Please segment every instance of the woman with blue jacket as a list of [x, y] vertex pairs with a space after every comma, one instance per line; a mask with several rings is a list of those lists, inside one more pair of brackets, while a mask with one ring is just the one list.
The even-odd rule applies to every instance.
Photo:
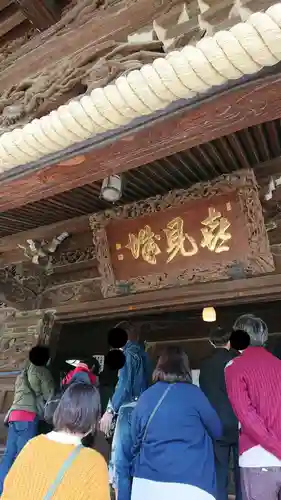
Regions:
[[[119, 468], [120, 481], [118, 491], [118, 500], [172, 500], [216, 500], [216, 479], [214, 462], [213, 441], [220, 438], [222, 430], [220, 421], [216, 413], [201, 390], [192, 383], [188, 359], [185, 353], [178, 346], [168, 346], [160, 357], [153, 375], [154, 385], [142, 394], [131, 416], [131, 443], [126, 439], [126, 446], [123, 450], [123, 460], [118, 464]], [[128, 465], [133, 463], [133, 469]], [[131, 482], [129, 475], [133, 478]]]

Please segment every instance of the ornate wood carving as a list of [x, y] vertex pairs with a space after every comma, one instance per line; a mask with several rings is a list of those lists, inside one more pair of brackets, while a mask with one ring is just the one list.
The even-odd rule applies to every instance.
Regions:
[[[0, 92], [12, 85], [17, 85], [19, 81], [32, 75], [36, 72], [44, 70], [47, 66], [57, 64], [63, 59], [71, 58], [74, 52], [82, 51], [86, 47], [96, 47], [101, 42], [112, 40], [125, 43], [129, 34], [133, 34], [137, 30], [150, 24], [155, 17], [170, 9], [171, 4], [170, 0], [166, 0], [118, 1], [111, 0], [107, 1], [102, 0], [89, 2], [79, 0], [78, 5], [56, 25], [43, 34], [36, 37], [11, 56], [6, 62], [6, 67], [0, 67], [1, 72], [0, 81]], [[182, 0], [176, 0], [173, 2], [181, 4]], [[99, 6], [100, 10], [96, 16]], [[18, 64], [13, 64], [16, 60]]]
[[18, 308], [35, 309], [40, 306], [38, 300], [43, 289], [44, 289], [46, 282], [46, 276], [30, 265], [25, 265], [21, 263], [17, 265], [6, 266], [4, 269], [0, 270], [0, 278], [1, 290], [3, 297], [3, 302], [10, 304]]
[[[53, 274], [48, 275], [42, 266], [33, 265], [28, 261], [13, 265], [8, 265], [4, 268], [0, 270], [0, 281], [1, 289], [0, 300], [10, 306], [15, 306], [20, 309], [30, 310], [42, 307], [43, 302], [45, 307], [52, 307], [59, 303], [64, 302], [71, 299], [76, 300], [83, 300], [83, 294], [85, 294], [85, 300], [95, 297], [101, 298], [101, 294], [96, 287], [92, 284], [94, 292], [90, 293], [90, 282], [94, 282], [98, 276], [97, 264], [95, 259], [96, 253], [93, 245], [89, 245], [84, 248], [76, 248], [65, 251], [53, 255], [53, 261], [54, 270]], [[82, 287], [84, 282], [87, 282], [87, 286]]]
[[[90, 216], [90, 224], [93, 231], [93, 239], [96, 249], [102, 283], [101, 287], [104, 297], [113, 297], [119, 294], [125, 294], [193, 283], [204, 282], [212, 280], [233, 279], [274, 271], [274, 266], [263, 218], [256, 181], [253, 172], [244, 170], [231, 175], [225, 175], [215, 181], [204, 184], [198, 184], [187, 190], [174, 191], [163, 197], [159, 196], [107, 211]], [[127, 219], [132, 220], [142, 216], [146, 225], [146, 216], [170, 210], [173, 218], [174, 210], [178, 207], [182, 207], [190, 201], [203, 199], [208, 201], [205, 207], [211, 206], [213, 200], [222, 195], [227, 195], [231, 198], [236, 193], [240, 208], [240, 217], [239, 224], [247, 224], [247, 230], [243, 237], [245, 241], [239, 242], [243, 250], [243, 257], [238, 251], [239, 261], [232, 255], [230, 260], [223, 261], [218, 253], [212, 261], [199, 261], [193, 265], [190, 261], [186, 261], [186, 269], [182, 264], [180, 269], [169, 272], [166, 267], [160, 272], [153, 273], [142, 276], [133, 276], [129, 279], [116, 280], [107, 235], [110, 221]], [[243, 276], [239, 275], [238, 270], [243, 271]]]
[[52, 332], [55, 322], [55, 311], [48, 311], [43, 314], [43, 315], [42, 319], [40, 319], [38, 327], [38, 342], [39, 344], [49, 346]]
[[96, 251], [93, 245], [91, 245], [85, 248], [79, 248], [71, 250], [64, 251], [53, 256], [52, 263], [54, 267], [77, 264], [90, 261], [96, 259]]
[[42, 308], [51, 307], [58, 307], [69, 302], [74, 304], [75, 303], [80, 303], [90, 301], [95, 301], [102, 298], [100, 283], [99, 279], [87, 279], [77, 282], [70, 283], [57, 287], [46, 290], [42, 297]]
[[34, 343], [34, 335], [23, 332], [22, 333], [13, 335], [3, 335], [0, 340], [0, 367], [1, 371], [9, 370], [13, 370], [22, 368], [27, 356], [28, 352]]
[[65, 240], [69, 238], [69, 233], [64, 232], [59, 235], [55, 236], [51, 241], [46, 241], [45, 239], [41, 241], [29, 239], [22, 244], [18, 244], [18, 248], [19, 248], [23, 251], [23, 255], [33, 266], [37, 266], [38, 271], [40, 269], [41, 273], [48, 275], [52, 274], [54, 271], [53, 259], [58, 249]]
[[1, 254], [5, 252], [12, 252], [20, 244], [29, 239], [37, 240], [43, 239], [50, 240], [57, 234], [61, 232], [66, 231], [71, 234], [71, 238], [65, 242], [65, 248], [58, 250], [57, 258], [62, 251], [62, 253], [79, 248], [87, 247], [92, 245], [92, 239], [88, 220], [88, 216], [75, 217], [75, 218], [57, 222], [53, 224], [38, 227], [38, 228], [14, 234], [0, 239], [0, 250]]
[[[42, 199], [73, 188], [100, 180], [109, 175], [131, 169], [164, 157], [259, 123], [279, 118], [281, 114], [281, 103], [278, 97], [281, 92], [281, 75], [267, 77], [263, 77], [259, 80], [254, 82], [248, 82], [237, 88], [228, 90], [214, 99], [203, 100], [196, 106], [181, 108], [177, 111], [170, 111], [151, 122], [150, 116], [139, 128], [135, 124], [133, 130], [131, 124], [126, 133], [126, 138], [120, 133], [113, 135], [111, 144], [107, 142], [103, 147], [95, 137], [85, 143], [84, 147], [79, 143], [80, 154], [87, 152], [86, 159], [83, 164], [79, 165], [79, 176], [77, 166], [71, 165], [62, 168], [58, 163], [71, 155], [74, 156], [78, 146], [73, 147], [68, 153], [64, 151], [51, 158], [40, 160], [41, 168], [35, 172], [25, 169], [26, 174], [17, 179], [1, 182], [1, 189], [0, 212]], [[4, 179], [3, 173], [0, 179]]]
[[[111, 40], [100, 44], [93, 43], [80, 51], [76, 51], [65, 59], [61, 58], [59, 64], [52, 64], [44, 67], [42, 71], [30, 76], [22, 91], [22, 80], [7, 90], [7, 99], [4, 93], [1, 100], [2, 112], [0, 116], [0, 132], [6, 132], [22, 126], [32, 120], [50, 112], [71, 99], [85, 93], [89, 94], [95, 88], [103, 86], [112, 82], [120, 76], [124, 75], [128, 70], [138, 69], [142, 64], [151, 63], [157, 58], [164, 57], [161, 43], [153, 41], [143, 44], [133, 44]], [[40, 95], [40, 99], [35, 98]]]
[[[128, 36], [132, 36], [133, 41], [144, 40], [151, 40], [152, 36], [157, 37], [167, 45], [171, 47], [181, 46], [182, 43], [195, 42], [205, 34], [210, 35], [214, 33], [219, 29], [227, 29], [241, 20], [245, 21], [251, 12], [261, 10], [272, 4], [269, 0], [243, 0], [243, 6], [234, 1], [222, 2], [218, 0], [204, 2], [203, 9], [200, 1], [184, 2], [180, 0], [169, 1], [165, 0], [120, 1], [116, 0], [79, 0], [62, 18], [58, 23], [41, 36], [39, 35], [33, 40], [10, 57], [8, 61], [10, 67], [7, 72], [9, 76], [8, 84], [16, 84], [20, 79], [29, 77], [34, 71], [34, 65], [37, 72], [50, 64], [57, 64], [64, 57], [69, 57], [73, 52], [73, 46], [77, 52], [92, 43], [96, 46], [101, 40], [115, 39], [122, 42], [126, 41]], [[178, 32], [172, 33], [166, 30], [180, 25], [185, 27]], [[40, 2], [29, 0], [17, 0], [23, 3], [30, 4]], [[17, 65], [11, 65], [17, 60]]]

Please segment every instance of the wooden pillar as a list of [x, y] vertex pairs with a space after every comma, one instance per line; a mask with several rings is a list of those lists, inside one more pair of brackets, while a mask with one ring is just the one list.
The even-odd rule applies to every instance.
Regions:
[[56, 22], [59, 18], [58, 11], [55, 4], [55, 0], [14, 0], [17, 5], [19, 6], [20, 10], [24, 13], [28, 20], [32, 23], [34, 27], [41, 31], [45, 30]]
[[51, 358], [54, 359], [56, 354], [57, 346], [58, 341], [61, 328], [61, 324], [56, 322], [55, 314], [55, 310], [51, 310], [49, 311], [44, 311], [43, 315], [38, 324], [37, 336], [37, 340], [38, 344], [45, 345], [50, 348]]

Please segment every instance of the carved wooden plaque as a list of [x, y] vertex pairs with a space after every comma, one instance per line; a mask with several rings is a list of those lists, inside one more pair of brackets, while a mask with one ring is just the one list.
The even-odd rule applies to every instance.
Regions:
[[242, 171], [237, 173], [221, 177], [214, 182], [195, 185], [191, 189], [171, 192], [163, 197], [158, 197], [93, 215], [90, 219], [102, 282], [102, 292], [105, 297], [114, 296], [121, 293], [129, 293], [170, 286], [224, 279], [233, 279], [265, 273], [275, 270], [266, 232], [255, 178], [252, 171]]

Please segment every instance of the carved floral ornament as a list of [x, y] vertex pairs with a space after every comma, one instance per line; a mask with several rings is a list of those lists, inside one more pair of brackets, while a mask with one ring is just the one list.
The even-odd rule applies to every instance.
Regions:
[[271, 255], [255, 178], [253, 171], [244, 170], [230, 175], [225, 175], [214, 181], [196, 185], [187, 190], [173, 191], [164, 196], [159, 196], [92, 215], [90, 221], [102, 283], [101, 287], [104, 298], [118, 295], [194, 283], [225, 279], [232, 279], [270, 272], [274, 269], [273, 259]]
[[258, 12], [249, 16], [245, 22], [240, 22], [229, 29], [217, 32], [214, 36], [205, 37], [194, 46], [188, 44], [181, 50], [171, 52], [165, 56], [155, 59], [152, 64], [145, 64], [138, 69], [123, 74], [110, 84], [94, 89], [91, 93], [60, 107], [39, 119], [35, 119], [23, 127], [4, 134], [0, 137], [0, 168], [2, 172], [19, 165], [23, 165], [87, 139], [94, 135], [118, 128], [127, 124], [137, 117], [148, 115], [166, 107], [176, 100], [193, 98], [229, 81], [241, 79], [245, 75], [253, 75], [266, 66], [272, 66], [281, 61], [280, 37], [281, 33], [281, 3], [277, 3], [264, 12]]

